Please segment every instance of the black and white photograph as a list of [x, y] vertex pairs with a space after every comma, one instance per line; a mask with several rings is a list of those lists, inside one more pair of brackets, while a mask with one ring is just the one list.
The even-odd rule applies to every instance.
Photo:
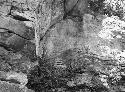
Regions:
[[125, 92], [125, 0], [0, 0], [0, 92]]

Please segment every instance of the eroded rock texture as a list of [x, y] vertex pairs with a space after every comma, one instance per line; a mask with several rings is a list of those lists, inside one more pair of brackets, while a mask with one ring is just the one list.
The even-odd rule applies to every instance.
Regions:
[[[25, 87], [26, 86], [36, 92], [98, 92], [118, 92], [113, 90], [110, 81], [119, 79], [120, 81], [120, 73], [119, 71], [123, 68], [119, 65], [124, 63], [124, 35], [121, 33], [124, 33], [124, 21], [122, 21], [117, 17], [113, 16], [108, 18], [108, 15], [103, 15], [104, 11], [100, 11], [103, 7], [101, 7], [102, 3], [98, 0], [63, 0], [50, 0], [34, 0], [27, 0], [27, 2], [29, 6], [29, 11], [23, 11], [23, 14], [20, 9], [24, 9], [27, 10], [25, 3], [24, 7], [20, 7], [17, 9], [11, 12], [17, 14], [26, 18], [31, 19], [31, 21], [24, 21], [16, 20], [9, 16], [1, 16], [0, 30], [1, 34], [1, 46], [0, 51], [1, 49], [0, 57], [1, 63], [0, 70], [5, 71], [5, 75], [1, 73], [1, 80], [6, 81], [5, 86], [7, 81], [12, 83], [14, 81], [20, 84], [23, 82]], [[37, 32], [40, 34], [36, 35], [41, 37], [40, 42], [39, 57], [36, 56], [36, 44], [30, 42], [34, 39], [34, 29], [38, 26]], [[14, 80], [6, 79], [6, 75], [10, 71], [15, 71], [15, 74], [9, 75]], [[20, 78], [24, 74], [26, 77], [26, 82]], [[11, 30], [13, 32], [5, 33], [3, 31]], [[22, 0], [23, 1], [18, 0], [17, 2], [25, 2], [26, 0]], [[14, 52], [10, 54], [9, 50]], [[37, 8], [36, 12], [32, 11]], [[37, 17], [38, 18], [33, 14], [36, 13]], [[3, 86], [2, 90], [5, 91]], [[5, 8], [5, 14], [7, 11]], [[116, 89], [120, 89], [118, 86]], [[23, 73], [21, 76], [20, 72]], [[14, 75], [17, 73], [18, 76]], [[33, 27], [35, 23], [35, 28]], [[4, 45], [2, 49], [2, 44]], [[123, 78], [121, 80], [125, 79]]]
[[0, 91], [3, 92], [33, 92], [33, 91], [26, 88], [20, 88], [18, 85], [4, 82], [0, 82]]

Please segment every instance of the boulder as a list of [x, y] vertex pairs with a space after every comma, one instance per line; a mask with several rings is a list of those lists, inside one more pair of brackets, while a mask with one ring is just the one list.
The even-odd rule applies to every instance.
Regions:
[[16, 51], [20, 51], [24, 46], [26, 44], [27, 38], [28, 40], [33, 39], [33, 35], [31, 35], [31, 29], [30, 29], [27, 27], [26, 26], [24, 23], [13, 19], [9, 17], [7, 17], [1, 16], [0, 19], [1, 19], [0, 28], [3, 28], [8, 29], [8, 30], [0, 29], [1, 32], [4, 32], [5, 30], [5, 32], [9, 30], [11, 30], [11, 31], [15, 33], [11, 36], [7, 37], [5, 42], [8, 46]]

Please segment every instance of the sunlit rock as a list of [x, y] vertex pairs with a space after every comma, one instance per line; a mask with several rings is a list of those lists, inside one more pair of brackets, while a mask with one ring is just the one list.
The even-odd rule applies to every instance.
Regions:
[[28, 81], [27, 76], [25, 74], [21, 73], [12, 72], [8, 72], [6, 75], [6, 79], [14, 79], [20, 82], [20, 83], [22, 87], [26, 85]]

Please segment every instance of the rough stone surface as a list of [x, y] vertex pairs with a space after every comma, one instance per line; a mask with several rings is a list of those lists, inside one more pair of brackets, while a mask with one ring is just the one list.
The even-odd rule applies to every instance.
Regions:
[[5, 82], [1, 82], [0, 80], [0, 92], [35, 92], [26, 88], [20, 88], [20, 86], [15, 84]]
[[[102, 24], [100, 19], [100, 21], [94, 20], [92, 15], [86, 14], [87, 15], [83, 16], [83, 23], [79, 23], [72, 21], [74, 20], [68, 19], [57, 24], [56, 27], [51, 30], [50, 33], [47, 38], [46, 42], [47, 52], [49, 57], [49, 55], [51, 56], [56, 55], [66, 50], [67, 49], [74, 48], [78, 48], [83, 50], [84, 52], [87, 48], [89, 51], [90, 52], [94, 54], [97, 54], [98, 56], [108, 58], [102, 53], [105, 53], [103, 47], [107, 46], [108, 47], [111, 49], [117, 49], [121, 51], [122, 49], [121, 45], [120, 44], [119, 40], [115, 39], [111, 41], [104, 39], [100, 37], [99, 38], [99, 33], [102, 29]], [[102, 16], [98, 16], [98, 18], [105, 18]]]

